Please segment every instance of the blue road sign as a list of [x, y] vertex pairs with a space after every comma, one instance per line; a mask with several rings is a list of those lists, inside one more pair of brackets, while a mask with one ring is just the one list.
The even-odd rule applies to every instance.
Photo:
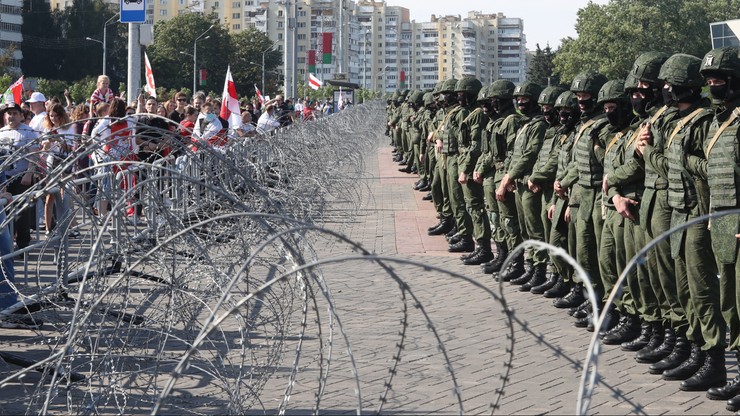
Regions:
[[146, 0], [120, 0], [120, 23], [144, 23], [146, 20]]

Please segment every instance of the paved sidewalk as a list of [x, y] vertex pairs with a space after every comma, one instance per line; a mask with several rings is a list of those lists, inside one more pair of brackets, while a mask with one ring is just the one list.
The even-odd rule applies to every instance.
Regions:
[[[381, 413], [489, 414], [504, 375], [513, 331], [513, 364], [496, 414], [574, 414], [583, 363], [591, 333], [575, 328], [564, 310], [553, 308], [550, 300], [504, 286], [504, 295], [515, 323], [509, 325], [501, 303], [497, 299], [499, 286], [477, 267], [462, 265], [455, 255], [447, 254], [444, 238], [426, 236], [426, 228], [436, 222], [432, 203], [420, 200], [424, 194], [411, 190], [416, 177], [398, 171], [388, 146], [381, 145], [376, 154], [367, 156], [367, 175], [359, 185], [364, 189], [364, 200], [348, 221], [328, 225], [376, 254], [419, 264], [386, 262], [406, 285], [407, 292], [379, 264], [366, 260], [346, 260], [322, 265], [323, 275], [336, 306], [337, 317], [330, 370], [320, 405], [321, 413], [352, 414], [358, 406], [347, 346], [337, 329], [341, 327], [347, 335], [359, 377], [363, 412], [375, 412], [386, 397]], [[707, 400], [703, 393], [679, 392], [678, 382], [667, 382], [647, 372], [648, 368], [617, 347], [605, 346], [599, 361], [600, 380], [587, 413], [596, 414], [727, 414], [725, 403]], [[302, 364], [291, 396], [288, 413], [309, 413], [316, 403], [318, 343], [306, 342], [302, 347]], [[358, 253], [331, 238], [319, 244], [321, 259], [328, 260]], [[282, 397], [266, 388], [262, 398], [266, 409], [273, 409]], [[271, 383], [284, 386], [288, 374], [278, 374]], [[729, 377], [735, 377], [734, 358], [728, 353]], [[465, 276], [467, 280], [432, 269], [439, 268]], [[286, 349], [285, 366], [290, 362], [293, 345]], [[460, 397], [455, 395], [453, 373]], [[322, 311], [323, 326], [328, 315]], [[321, 301], [318, 310], [327, 306]]]

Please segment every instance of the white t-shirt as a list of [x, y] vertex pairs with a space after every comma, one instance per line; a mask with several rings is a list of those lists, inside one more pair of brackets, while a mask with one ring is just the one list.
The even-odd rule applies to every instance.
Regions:
[[280, 127], [280, 123], [275, 117], [271, 115], [267, 112], [264, 112], [260, 117], [257, 123], [257, 130], [263, 133], [267, 133]]
[[30, 128], [39, 133], [45, 133], [46, 129], [43, 127], [43, 123], [46, 118], [47, 113], [43, 110], [42, 112], [34, 116], [30, 122], [29, 125]]

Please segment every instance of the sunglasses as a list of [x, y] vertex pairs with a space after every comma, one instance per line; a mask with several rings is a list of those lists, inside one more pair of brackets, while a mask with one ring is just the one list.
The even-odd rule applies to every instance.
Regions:
[[187, 102], [187, 99], [183, 98], [181, 98], [176, 100], [179, 102]]

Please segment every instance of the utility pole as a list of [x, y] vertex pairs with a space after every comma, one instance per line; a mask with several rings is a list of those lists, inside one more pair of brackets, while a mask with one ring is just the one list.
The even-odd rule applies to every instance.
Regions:
[[127, 96], [129, 101], [137, 98], [139, 90], [141, 86], [141, 62], [140, 27], [138, 23], [129, 23], [128, 32], [128, 56], [127, 79]]

